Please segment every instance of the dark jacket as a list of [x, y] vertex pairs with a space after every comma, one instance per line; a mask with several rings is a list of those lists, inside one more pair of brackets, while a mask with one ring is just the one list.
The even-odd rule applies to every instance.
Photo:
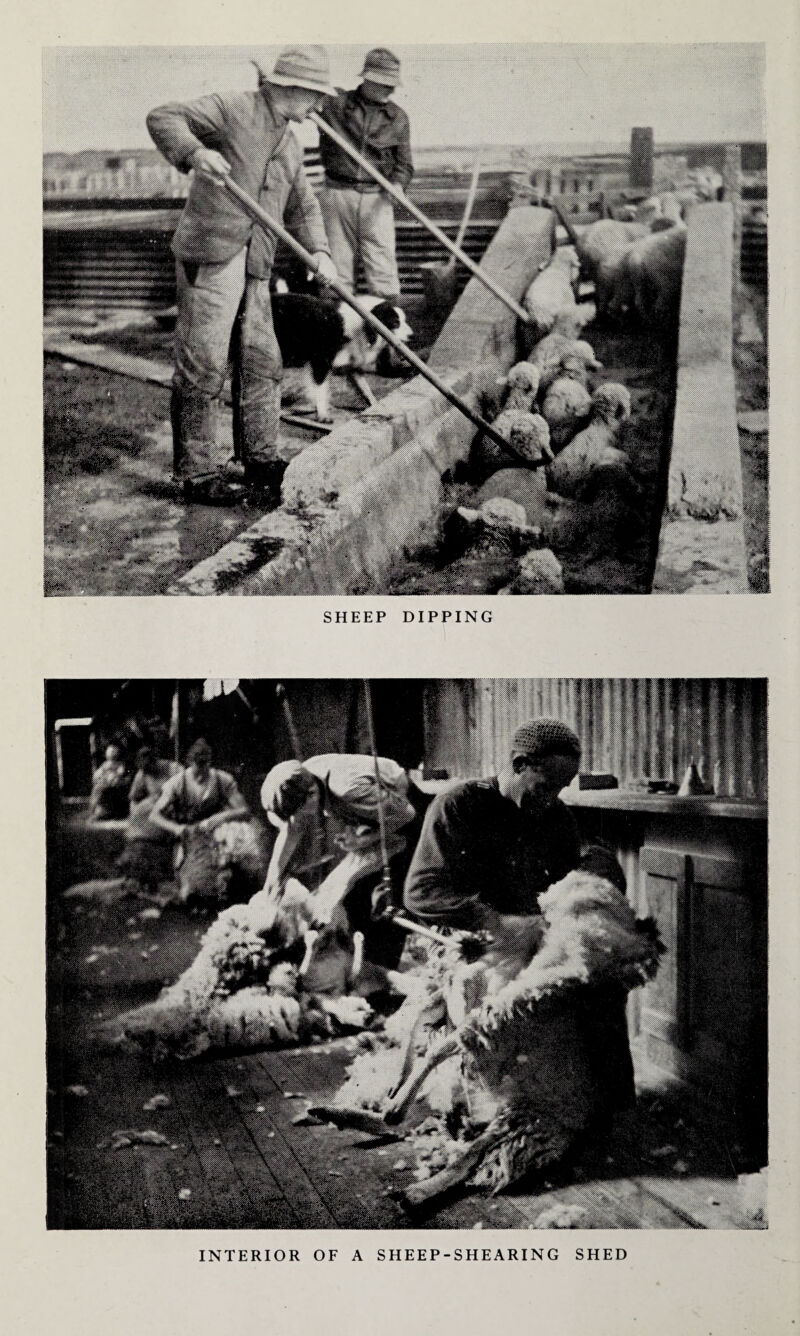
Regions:
[[[326, 98], [321, 115], [332, 127], [349, 140], [358, 151], [393, 184], [405, 189], [414, 175], [410, 144], [410, 125], [406, 113], [391, 100], [381, 104], [367, 102], [358, 88], [353, 90], [337, 90], [337, 98]], [[378, 189], [374, 180], [322, 131], [320, 131], [320, 153], [328, 184], [361, 188]]]
[[[330, 253], [319, 205], [304, 172], [302, 148], [283, 117], [274, 109], [267, 89], [209, 95], [188, 103], [171, 103], [154, 109], [147, 117], [148, 130], [160, 151], [177, 169], [188, 172], [190, 155], [201, 146], [219, 151], [231, 165], [231, 179], [252, 196], [308, 250]], [[188, 199], [173, 239], [173, 251], [179, 259], [205, 263], [224, 262], [233, 258], [244, 246], [248, 246], [247, 273], [261, 279], [269, 276], [278, 240], [254, 225], [235, 200], [208, 178], [196, 172], [191, 184]]]
[[538, 896], [578, 865], [580, 841], [574, 816], [559, 800], [542, 815], [529, 815], [500, 793], [497, 778], [464, 782], [438, 796], [426, 813], [422, 832], [405, 882], [404, 906], [424, 921], [468, 929], [479, 924], [481, 904], [505, 914], [538, 913]]

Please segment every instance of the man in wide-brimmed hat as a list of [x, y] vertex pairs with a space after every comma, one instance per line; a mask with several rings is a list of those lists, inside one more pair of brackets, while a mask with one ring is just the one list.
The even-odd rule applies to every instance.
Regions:
[[[401, 291], [396, 261], [394, 215], [391, 197], [341, 148], [321, 131], [320, 152], [325, 172], [325, 186], [320, 196], [331, 252], [340, 277], [351, 289], [355, 286], [357, 260], [360, 256], [368, 292], [397, 303]], [[325, 100], [321, 115], [394, 185], [405, 191], [413, 175], [408, 116], [390, 97], [401, 82], [399, 59], [387, 48], [375, 48], [367, 53], [357, 89], [336, 91], [336, 95]]]
[[282, 466], [276, 457], [280, 404], [281, 357], [273, 326], [268, 285], [277, 242], [254, 224], [223, 186], [228, 176], [289, 230], [318, 261], [321, 278], [336, 277], [321, 213], [304, 171], [302, 149], [289, 123], [301, 121], [335, 91], [330, 82], [328, 54], [322, 46], [293, 46], [282, 49], [271, 72], [262, 77], [257, 91], [212, 94], [189, 103], [172, 103], [152, 110], [146, 121], [156, 146], [175, 167], [194, 173], [188, 199], [172, 242], [177, 264], [178, 314], [171, 412], [175, 471], [187, 500], [229, 505], [243, 499], [245, 489], [225, 478], [219, 467], [214, 428], [215, 406], [223, 388], [232, 333], [234, 337], [234, 434], [249, 489], [266, 501], [278, 498]]

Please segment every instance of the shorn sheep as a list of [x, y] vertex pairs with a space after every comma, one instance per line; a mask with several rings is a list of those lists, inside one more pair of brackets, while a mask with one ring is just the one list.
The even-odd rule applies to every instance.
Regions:
[[548, 486], [553, 491], [567, 498], [586, 499], [596, 492], [601, 482], [610, 482], [635, 492], [636, 485], [631, 474], [628, 456], [614, 444], [617, 434], [630, 416], [630, 394], [623, 385], [607, 382], [598, 387], [592, 397], [592, 416], [589, 424], [572, 439], [558, 455], [547, 471]]
[[[540, 896], [541, 919], [528, 919], [529, 932], [516, 931], [518, 950], [509, 949], [506, 965], [456, 964], [442, 991], [455, 1028], [434, 1043], [395, 1092], [377, 1103], [383, 1118], [373, 1115], [373, 1131], [387, 1122], [397, 1124], [420, 1092], [440, 1117], [428, 1118], [408, 1135], [408, 1144], [417, 1156], [416, 1182], [397, 1195], [408, 1209], [421, 1208], [462, 1183], [499, 1192], [533, 1170], [541, 1171], [564, 1157], [581, 1134], [610, 1107], [606, 1073], [616, 1018], [621, 1014], [625, 993], [655, 976], [663, 949], [653, 920], [637, 920], [614, 876], [582, 866]], [[375, 1053], [358, 1057], [338, 1098], [343, 1112], [320, 1107], [311, 1113], [348, 1126], [346, 1106], [361, 1097], [363, 1107], [375, 1106], [374, 1096], [388, 1068], [381, 1070]]]
[[361, 934], [349, 935], [341, 915], [320, 931], [315, 927], [316, 897], [291, 878], [280, 895], [261, 890], [246, 904], [224, 909], [203, 937], [197, 957], [174, 984], [164, 988], [156, 1000], [105, 1022], [98, 1034], [105, 1041], [129, 1043], [148, 1053], [155, 1061], [166, 1057], [191, 1058], [216, 1047], [257, 1048], [310, 1042], [349, 1029], [360, 1030], [373, 1015], [366, 996], [376, 992], [407, 991], [402, 978], [364, 961]]

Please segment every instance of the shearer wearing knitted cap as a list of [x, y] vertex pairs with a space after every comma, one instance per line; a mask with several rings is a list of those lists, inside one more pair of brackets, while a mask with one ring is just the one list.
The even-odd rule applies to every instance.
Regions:
[[422, 833], [405, 882], [404, 906], [424, 922], [460, 928], [480, 928], [487, 909], [504, 914], [538, 913], [538, 896], [577, 866], [581, 852], [576, 821], [557, 795], [577, 775], [581, 748], [576, 734], [558, 719], [535, 719], [517, 729], [513, 737], [509, 762], [496, 777], [459, 783], [438, 796], [426, 813]]

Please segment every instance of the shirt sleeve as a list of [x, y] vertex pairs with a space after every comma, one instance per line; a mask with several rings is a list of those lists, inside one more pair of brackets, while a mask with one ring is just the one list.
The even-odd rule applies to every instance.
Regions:
[[224, 771], [217, 771], [224, 800], [222, 809], [237, 809], [248, 806], [233, 776]]
[[144, 776], [141, 771], [136, 774], [129, 791], [129, 799], [130, 803], [135, 803], [145, 799], [150, 796]]
[[557, 810], [560, 818], [553, 833], [552, 845], [550, 855], [551, 884], [555, 884], [578, 866], [580, 855], [580, 837], [576, 819], [568, 807], [559, 801]]
[[405, 907], [423, 921], [457, 928], [472, 928], [478, 925], [480, 918], [480, 901], [478, 895], [459, 885], [457, 869], [463, 853], [466, 831], [463, 813], [459, 810], [458, 795], [443, 794], [436, 798], [426, 813], [421, 834], [406, 879], [403, 898]]
[[224, 151], [224, 139], [227, 117], [225, 98], [218, 94], [214, 94], [186, 103], [169, 103], [154, 109], [148, 114], [146, 122], [151, 137], [159, 150], [170, 163], [181, 171], [189, 172], [189, 158], [200, 146]]
[[402, 112], [402, 122], [394, 155], [395, 159], [394, 166], [390, 179], [392, 183], [405, 190], [413, 178], [414, 172], [410, 142], [410, 124], [407, 116]]
[[319, 204], [302, 165], [300, 165], [292, 182], [284, 213], [284, 224], [289, 232], [311, 253], [320, 252], [330, 255], [330, 249]]
[[167, 781], [153, 804], [152, 811], [160, 814], [171, 820], [177, 820], [176, 800], [182, 773], [180, 771]]

